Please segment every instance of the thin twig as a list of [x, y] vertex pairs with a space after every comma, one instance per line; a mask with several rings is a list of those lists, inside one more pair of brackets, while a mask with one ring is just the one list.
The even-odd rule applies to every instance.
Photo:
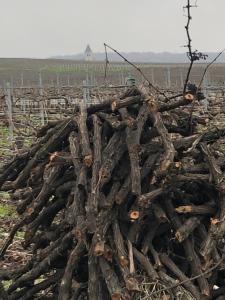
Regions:
[[[200, 274], [190, 278], [182, 281], [169, 287], [164, 288], [150, 294], [150, 296], [155, 295], [162, 292], [167, 291], [171, 289], [175, 288], [184, 284], [190, 281], [192, 281], [204, 276], [213, 271], [224, 261], [225, 257], [225, 255], [222, 256], [222, 257], [215, 265], [204, 272]], [[142, 299], [144, 300], [147, 298]]]
[[161, 95], [162, 95], [167, 99], [168, 97], [155, 86], [151, 83], [147, 77], [140, 68], [133, 63], [131, 62], [120, 53], [116, 50], [110, 46], [105, 43], [104, 42], [104, 46], [110, 49], [117, 54], [126, 62], [136, 69], [142, 76], [146, 81], [151, 88], [155, 90], [155, 91]]
[[[196, 91], [196, 97], [198, 97], [198, 94], [202, 84], [207, 71], [210, 67], [222, 54], [223, 52], [224, 54], [225, 49], [223, 49], [209, 64], [208, 63], [204, 70], [203, 74]], [[194, 105], [195, 101], [193, 101], [190, 109], [190, 126], [191, 130], [190, 130], [192, 133], [192, 123], [193, 115]]]
[[202, 84], [206, 73], [209, 68], [222, 54], [225, 50], [224, 48], [209, 64], [207, 64], [206, 68], [204, 70], [202, 77], [198, 86], [197, 91], [198, 92], [201, 87]]

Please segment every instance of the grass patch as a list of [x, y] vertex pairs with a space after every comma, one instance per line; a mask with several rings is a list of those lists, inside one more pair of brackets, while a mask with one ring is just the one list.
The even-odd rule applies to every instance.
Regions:
[[7, 289], [12, 285], [12, 280], [7, 280], [9, 281], [4, 281], [3, 284], [4, 289], [8, 290]]
[[4, 204], [0, 204], [0, 218], [9, 217], [16, 217], [17, 214], [16, 213], [15, 207], [14, 207], [11, 205]]
[[5, 192], [0, 192], [0, 199], [5, 200], [9, 200], [10, 198], [10, 197], [9, 193]]
[[25, 235], [25, 232], [23, 231], [19, 231], [16, 233], [16, 237], [19, 239], [23, 239]]

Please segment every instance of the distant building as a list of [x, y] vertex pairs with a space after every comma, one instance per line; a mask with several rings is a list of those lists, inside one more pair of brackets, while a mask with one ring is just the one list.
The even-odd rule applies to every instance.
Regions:
[[90, 45], [87, 45], [85, 52], [84, 51], [85, 57], [85, 61], [93, 61], [94, 59], [94, 55], [90, 47]]

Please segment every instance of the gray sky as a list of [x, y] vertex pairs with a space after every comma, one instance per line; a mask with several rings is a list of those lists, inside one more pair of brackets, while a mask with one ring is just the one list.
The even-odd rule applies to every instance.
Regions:
[[[103, 41], [122, 51], [130, 52], [134, 51], [177, 52], [185, 52], [182, 47], [186, 42], [184, 27], [186, 20], [184, 16], [183, 7], [185, 0], [37, 0], [0, 0], [1, 15], [0, 20], [0, 57], [47, 57], [60, 54], [75, 54], [83, 51], [88, 42], [95, 52], [104, 52]], [[198, 8], [193, 10], [192, 35], [194, 47], [200, 51], [216, 51], [225, 48], [225, 0], [198, 0]]]

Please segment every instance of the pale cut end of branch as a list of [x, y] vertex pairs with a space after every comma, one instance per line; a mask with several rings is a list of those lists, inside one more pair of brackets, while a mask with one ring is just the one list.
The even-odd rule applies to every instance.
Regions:
[[218, 218], [211, 218], [211, 223], [212, 225], [216, 225], [221, 222]]
[[91, 167], [93, 163], [93, 156], [92, 155], [88, 155], [84, 157], [84, 163], [87, 167]]
[[138, 211], [132, 211], [130, 214], [131, 221], [132, 220], [138, 220], [140, 216], [140, 212]]
[[154, 113], [158, 112], [158, 106], [155, 100], [155, 99], [150, 98], [150, 100], [148, 102], [149, 107], [149, 111], [152, 113]]
[[112, 300], [122, 300], [122, 296], [121, 293], [114, 293], [112, 296]]
[[190, 103], [194, 101], [194, 97], [195, 98], [193, 94], [188, 93], [184, 95], [184, 99], [190, 102]]
[[121, 267], [123, 267], [123, 268], [128, 266], [129, 265], [129, 261], [127, 257], [123, 256], [121, 256], [120, 255], [119, 260]]
[[183, 235], [178, 231], [179, 232], [176, 232], [175, 236], [177, 240], [181, 243], [184, 239]]
[[57, 151], [53, 153], [50, 155], [50, 162], [53, 162], [56, 157], [57, 159], [58, 153]]
[[175, 166], [177, 169], [181, 169], [182, 167], [182, 163], [180, 162], [175, 162]]
[[187, 206], [189, 205], [185, 206], [182, 206], [175, 208], [175, 211], [178, 213], [182, 213], [180, 214], [185, 213], [191, 213], [192, 211], [192, 206]]
[[99, 242], [95, 245], [94, 250], [93, 252], [95, 256], [102, 256], [104, 254], [105, 250], [105, 243], [102, 241]]
[[112, 102], [111, 107], [112, 111], [115, 111], [117, 107], [117, 103], [116, 100]]

